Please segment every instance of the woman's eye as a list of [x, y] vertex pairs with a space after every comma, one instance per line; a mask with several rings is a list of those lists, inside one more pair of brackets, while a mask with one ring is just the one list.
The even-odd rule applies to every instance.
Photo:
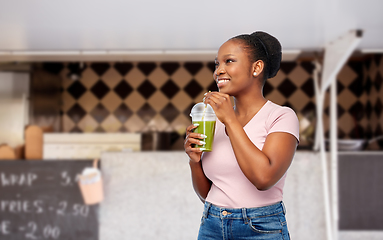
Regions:
[[228, 59], [227, 58], [226, 63], [230, 63], [234, 61], [232, 59]]

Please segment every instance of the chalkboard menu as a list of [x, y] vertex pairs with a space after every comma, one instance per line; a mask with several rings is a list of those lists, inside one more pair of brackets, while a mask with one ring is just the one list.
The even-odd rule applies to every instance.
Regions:
[[0, 161], [0, 240], [98, 240], [98, 205], [85, 205], [82, 198], [78, 185], [76, 181], [76, 176], [81, 173], [84, 168], [92, 166], [93, 160], [64, 160], [60, 161]]

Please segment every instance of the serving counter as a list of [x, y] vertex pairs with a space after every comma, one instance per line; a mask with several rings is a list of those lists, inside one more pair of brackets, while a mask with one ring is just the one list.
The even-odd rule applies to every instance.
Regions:
[[[100, 208], [100, 239], [126, 239], [126, 236], [132, 236], [136, 239], [164, 239], [168, 240], [191, 239], [196, 239], [203, 207], [192, 187], [187, 155], [183, 152], [139, 152], [117, 153], [103, 153], [101, 158], [105, 190], [105, 199]], [[288, 172], [284, 190], [284, 202], [286, 206], [288, 225], [292, 239], [299, 240], [324, 240], [326, 236], [322, 173], [319, 153], [308, 151], [298, 151]], [[360, 230], [342, 230], [339, 235], [340, 239], [383, 239], [383, 230], [368, 231]], [[382, 152], [365, 154], [383, 156]]]

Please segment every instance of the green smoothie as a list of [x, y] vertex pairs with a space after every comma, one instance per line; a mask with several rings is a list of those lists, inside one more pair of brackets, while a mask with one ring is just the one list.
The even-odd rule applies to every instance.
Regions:
[[207, 136], [207, 138], [203, 139], [200, 140], [203, 141], [207, 144], [203, 145], [195, 145], [195, 148], [201, 148], [204, 152], [208, 152], [212, 151], [212, 145], [214, 138], [215, 129], [215, 125], [216, 121], [193, 121], [193, 124], [198, 124], [200, 125], [196, 128], [194, 130], [195, 133], [203, 134]]

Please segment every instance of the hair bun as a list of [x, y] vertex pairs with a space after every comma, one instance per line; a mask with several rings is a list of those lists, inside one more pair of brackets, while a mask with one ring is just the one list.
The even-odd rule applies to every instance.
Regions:
[[257, 39], [261, 42], [265, 49], [268, 60], [268, 78], [270, 78], [274, 77], [277, 73], [280, 67], [281, 59], [282, 55], [280, 42], [274, 37], [267, 33], [260, 31], [259, 31], [252, 33], [250, 36], [253, 38]]

